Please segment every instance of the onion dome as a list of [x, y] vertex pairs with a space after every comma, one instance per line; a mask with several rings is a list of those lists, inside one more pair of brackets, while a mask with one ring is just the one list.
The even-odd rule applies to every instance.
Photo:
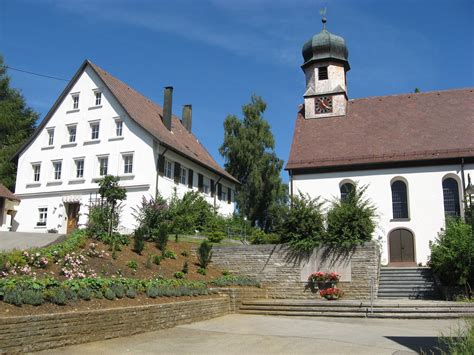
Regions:
[[348, 58], [348, 50], [344, 38], [333, 34], [326, 30], [326, 19], [322, 18], [323, 26], [323, 30], [319, 33], [315, 35], [303, 45], [302, 53], [304, 60], [303, 68], [311, 63], [325, 61], [337, 61], [344, 64], [346, 71], [350, 69]]

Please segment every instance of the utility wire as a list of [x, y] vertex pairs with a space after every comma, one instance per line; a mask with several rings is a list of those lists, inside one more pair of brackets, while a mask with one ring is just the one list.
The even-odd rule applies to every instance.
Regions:
[[46, 78], [62, 81], [64, 81], [68, 82], [69, 80], [61, 78], [45, 75], [32, 72], [15, 68], [9, 66], [5, 66], [5, 68], [16, 71], [33, 75]]

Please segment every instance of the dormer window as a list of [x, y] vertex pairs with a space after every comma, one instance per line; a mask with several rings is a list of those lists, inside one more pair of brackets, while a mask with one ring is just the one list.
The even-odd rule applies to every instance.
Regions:
[[319, 67], [318, 70], [318, 79], [321, 80], [327, 80], [328, 78], [328, 67], [326, 66], [322, 67]]
[[95, 106], [100, 106], [101, 104], [102, 93], [100, 91], [96, 91], [94, 92], [95, 96]]
[[74, 94], [72, 95], [73, 103], [73, 109], [75, 110], [79, 109], [79, 94]]

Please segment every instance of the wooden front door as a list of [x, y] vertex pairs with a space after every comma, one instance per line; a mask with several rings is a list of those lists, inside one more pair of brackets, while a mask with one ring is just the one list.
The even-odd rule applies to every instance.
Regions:
[[78, 220], [78, 216], [80, 207], [80, 203], [71, 203], [67, 205], [67, 234], [71, 233], [73, 231], [77, 228]]
[[389, 236], [389, 250], [390, 264], [396, 266], [411, 266], [416, 265], [415, 259], [414, 244], [414, 236], [409, 230], [405, 229], [396, 229], [391, 232]]

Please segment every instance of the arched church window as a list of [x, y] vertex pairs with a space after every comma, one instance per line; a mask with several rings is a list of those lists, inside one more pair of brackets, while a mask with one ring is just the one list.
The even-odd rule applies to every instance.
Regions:
[[348, 199], [349, 195], [353, 190], [354, 189], [354, 185], [352, 183], [348, 182], [343, 184], [340, 186], [340, 193], [341, 199], [342, 201], [346, 201]]
[[405, 182], [401, 180], [398, 180], [393, 182], [391, 186], [392, 196], [392, 201], [393, 219], [399, 219], [408, 218], [408, 205], [407, 186]]
[[446, 217], [460, 217], [460, 206], [459, 191], [458, 182], [453, 178], [445, 178], [442, 183], [443, 193], [444, 209]]

